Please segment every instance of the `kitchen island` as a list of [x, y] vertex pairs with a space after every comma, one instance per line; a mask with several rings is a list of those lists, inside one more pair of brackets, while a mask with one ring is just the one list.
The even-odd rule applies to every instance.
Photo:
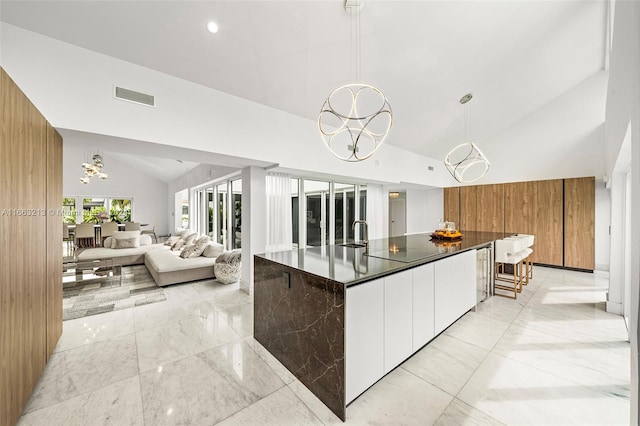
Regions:
[[346, 405], [439, 334], [476, 304], [476, 250], [491, 246], [495, 240], [505, 237], [500, 233], [465, 232], [460, 241], [432, 241], [430, 234], [418, 234], [370, 241], [369, 248], [332, 245], [257, 255], [254, 259], [254, 337], [342, 420], [346, 420]]

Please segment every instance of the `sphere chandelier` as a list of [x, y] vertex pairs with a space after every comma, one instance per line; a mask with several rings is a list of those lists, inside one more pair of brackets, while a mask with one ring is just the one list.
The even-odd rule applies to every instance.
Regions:
[[[387, 137], [393, 122], [393, 115], [391, 107], [384, 93], [378, 88], [370, 84], [360, 83], [353, 83], [344, 85], [332, 91], [322, 106], [318, 118], [318, 128], [323, 141], [331, 153], [343, 161], [354, 162], [365, 160], [373, 155], [379, 148]], [[351, 16], [352, 26], [352, 42], [355, 22], [355, 52], [351, 59], [355, 62], [356, 80], [359, 81], [360, 67], [360, 10], [362, 6], [362, 0], [347, 0], [344, 7]]]
[[[476, 181], [484, 176], [487, 172], [490, 166], [489, 161], [475, 144], [470, 142], [466, 142], [455, 147], [446, 155], [444, 163], [449, 173], [453, 176], [455, 180], [461, 183], [468, 183]], [[463, 105], [467, 104], [473, 97], [472, 93], [468, 93], [461, 98], [459, 102]], [[467, 107], [465, 107], [465, 138], [469, 141], [468, 128], [468, 114]]]

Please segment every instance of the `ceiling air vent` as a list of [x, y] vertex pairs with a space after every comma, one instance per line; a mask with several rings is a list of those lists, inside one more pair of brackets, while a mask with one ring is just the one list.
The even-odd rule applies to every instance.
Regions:
[[123, 88], [115, 86], [115, 98], [118, 99], [136, 103], [149, 106], [155, 106], [154, 96], [146, 94]]

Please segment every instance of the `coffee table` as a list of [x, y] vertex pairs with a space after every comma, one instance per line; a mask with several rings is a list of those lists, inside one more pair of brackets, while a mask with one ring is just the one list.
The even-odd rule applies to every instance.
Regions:
[[89, 281], [97, 281], [105, 279], [112, 285], [122, 285], [121, 265], [114, 264], [113, 258], [106, 258], [90, 260], [78, 260], [75, 256], [63, 257], [63, 288], [73, 287], [79, 284], [85, 284]]

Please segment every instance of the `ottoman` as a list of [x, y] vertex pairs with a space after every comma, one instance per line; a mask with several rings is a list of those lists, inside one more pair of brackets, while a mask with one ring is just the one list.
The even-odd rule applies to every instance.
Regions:
[[235, 249], [233, 250], [224, 252], [216, 258], [214, 266], [214, 273], [217, 281], [223, 284], [230, 284], [239, 281], [241, 273], [241, 249]]

